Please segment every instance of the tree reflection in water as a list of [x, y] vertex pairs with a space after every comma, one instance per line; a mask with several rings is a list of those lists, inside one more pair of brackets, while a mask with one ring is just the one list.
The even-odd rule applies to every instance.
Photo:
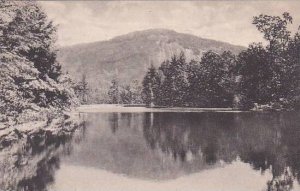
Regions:
[[75, 128], [67, 130], [61, 126], [57, 127], [58, 131], [42, 130], [42, 129], [24, 136], [10, 145], [1, 149], [0, 152], [1, 161], [0, 166], [0, 190], [11, 191], [42, 191], [47, 190], [47, 186], [54, 181], [54, 174], [57, 169], [59, 169], [60, 163], [60, 155], [69, 155], [72, 151], [72, 145], [80, 142], [84, 135], [85, 131], [85, 124], [84, 122]]
[[238, 157], [242, 161], [250, 164], [254, 170], [259, 170], [262, 174], [267, 170], [271, 170], [273, 177], [267, 184], [267, 191], [283, 191], [292, 190], [295, 178], [299, 183], [300, 157], [300, 132], [299, 125], [300, 119], [298, 113], [241, 113], [237, 114], [227, 113], [203, 113], [199, 114], [195, 113], [146, 113], [144, 121], [144, 136], [148, 144], [151, 149], [159, 149], [167, 155], [172, 154], [175, 160], [179, 159], [184, 163], [187, 159], [187, 153], [191, 153], [193, 158], [203, 158], [208, 165], [214, 164], [218, 161], [224, 161], [228, 163], [235, 161]]
[[[40, 131], [21, 139], [14, 144], [0, 150], [0, 190], [42, 191], [47, 190], [47, 186], [53, 182], [55, 171], [59, 168], [62, 155], [76, 155], [69, 159], [75, 164], [91, 166], [119, 174], [124, 174], [134, 178], [160, 178], [160, 180], [176, 178], [186, 174], [198, 172], [204, 169], [215, 168], [224, 163], [231, 163], [238, 160], [251, 165], [253, 169], [262, 173], [272, 173], [272, 177], [266, 184], [266, 191], [285, 191], [292, 190], [293, 186], [300, 180], [300, 144], [299, 113], [212, 113], [172, 113], [114, 113], [89, 115], [88, 133], [85, 138], [85, 128], [81, 128], [76, 133], [44, 131]], [[72, 153], [73, 146], [81, 142], [80, 146], [77, 152]], [[87, 156], [93, 156], [87, 160]], [[89, 140], [80, 141], [84, 138]]]

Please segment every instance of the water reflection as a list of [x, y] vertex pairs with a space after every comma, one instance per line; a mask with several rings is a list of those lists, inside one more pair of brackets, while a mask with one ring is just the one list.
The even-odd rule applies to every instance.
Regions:
[[[11, 142], [0, 149], [0, 190], [11, 191], [42, 191], [47, 190], [48, 185], [54, 182], [55, 171], [59, 169], [61, 161], [60, 158], [61, 155], [70, 155], [72, 152], [73, 144], [78, 144], [82, 140], [85, 130], [85, 124], [83, 123], [76, 127], [71, 127], [71, 124], [68, 124], [69, 128], [65, 128], [61, 124], [51, 130], [41, 129], [37, 131], [21, 135], [18, 140], [9, 141]], [[8, 143], [6, 139], [5, 143]]]
[[193, 158], [203, 158], [207, 165], [212, 165], [219, 161], [224, 161], [229, 163], [239, 158], [244, 162], [250, 164], [254, 170], [258, 170], [264, 173], [267, 169], [271, 170], [273, 177], [267, 183], [267, 190], [292, 190], [295, 179], [299, 182], [300, 158], [300, 132], [299, 125], [300, 119], [298, 113], [246, 113], [240, 114], [218, 113], [207, 113], [203, 114], [191, 113], [168, 113], [160, 114], [155, 112], [152, 118], [150, 113], [146, 113], [144, 123], [144, 135], [150, 148], [155, 149], [159, 149], [167, 155], [172, 154], [174, 160], [186, 161], [188, 152], [192, 154]]
[[[86, 114], [86, 127], [76, 134], [60, 133], [53, 133], [45, 131], [35, 134], [9, 148], [0, 151], [1, 162], [0, 167], [0, 189], [7, 190], [79, 190], [77, 183], [86, 180], [90, 180], [89, 184], [85, 184], [82, 190], [93, 190], [86, 186], [95, 186], [95, 190], [102, 188], [115, 188], [113, 184], [97, 185], [101, 178], [111, 177], [108, 173], [120, 174], [135, 180], [147, 180], [155, 184], [149, 186], [150, 190], [172, 190], [170, 185], [156, 182], [170, 182], [186, 177], [181, 183], [188, 189], [192, 186], [205, 186], [206, 182], [213, 180], [220, 181], [221, 188], [226, 191], [225, 186], [237, 184], [236, 179], [240, 176], [244, 176], [238, 190], [258, 190], [245, 188], [245, 181], [249, 181], [250, 186], [263, 181], [263, 189], [269, 191], [285, 191], [299, 189], [300, 173], [300, 122], [299, 113], [289, 112], [291, 113], [112, 113]], [[201, 187], [189, 190], [209, 190]], [[147, 190], [144, 185], [149, 183], [143, 182], [141, 188]], [[211, 190], [216, 190], [213, 186], [218, 186], [213, 182]], [[261, 172], [261, 177], [254, 175]], [[198, 174], [193, 179], [191, 175]], [[108, 178], [108, 183], [113, 180]], [[200, 184], [200, 179], [205, 180]], [[94, 180], [93, 177], [101, 177]], [[178, 190], [184, 189], [174, 188]]]
[[[298, 113], [244, 113], [240, 114], [224, 113], [146, 113], [138, 115], [140, 118], [131, 113], [125, 113], [121, 114], [111, 114], [109, 118], [111, 130], [115, 135], [119, 129], [126, 128], [135, 128], [132, 126], [142, 126], [143, 136], [147, 144], [150, 149], [165, 154], [158, 163], [165, 172], [170, 171], [164, 176], [160, 172], [151, 174], [147, 168], [148, 173], [143, 174], [134, 172], [129, 173], [121, 170], [121, 173], [126, 173], [130, 176], [138, 176], [146, 178], [151, 178], [168, 179], [195, 172], [211, 167], [216, 166], [221, 162], [230, 163], [239, 159], [243, 162], [250, 164], [254, 170], [260, 171], [263, 175], [267, 169], [271, 171], [273, 177], [266, 184], [268, 190], [292, 190], [295, 179], [299, 181], [300, 160], [300, 150], [298, 146], [300, 144], [299, 117]], [[181, 165], [177, 167], [176, 172], [162, 166], [160, 161], [166, 161], [169, 157], [173, 158], [173, 163], [179, 161]], [[141, 171], [146, 170], [142, 167], [136, 171]], [[125, 163], [123, 168], [129, 165]]]

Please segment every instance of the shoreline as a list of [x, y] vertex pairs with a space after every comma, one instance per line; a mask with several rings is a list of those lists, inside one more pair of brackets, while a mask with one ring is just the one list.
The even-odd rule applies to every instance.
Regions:
[[50, 123], [46, 120], [34, 121], [27, 122], [10, 126], [7, 127], [1, 130], [0, 131], [0, 151], [5, 148], [10, 146], [14, 144], [14, 143], [33, 135], [43, 133], [57, 134], [62, 133], [72, 133], [82, 125], [82, 121], [80, 120], [79, 113], [77, 110], [73, 111], [66, 112], [64, 115], [53, 118]]
[[77, 108], [77, 110], [81, 113], [103, 113], [122, 112], [126, 113], [147, 112], [229, 112], [233, 113], [248, 112], [252, 112], [250, 111], [246, 111], [238, 110], [231, 108], [199, 108], [179, 107], [149, 107], [143, 106], [137, 105], [139, 106], [129, 105], [125, 105], [119, 104], [121, 105], [115, 104], [92, 104], [88, 105], [82, 105]]
[[149, 107], [145, 105], [140, 104], [136, 105], [132, 105], [128, 104], [129, 105], [121, 104], [85, 104], [87, 105], [82, 105], [76, 108], [79, 113], [107, 113], [120, 112], [127, 113], [148, 112], [195, 112], [193, 113], [202, 112], [212, 112], [241, 113], [260, 112], [258, 113], [279, 112], [286, 112], [293, 111], [295, 110], [273, 109], [259, 109], [241, 110], [233, 108], [206, 108], [184, 107], [171, 107], [159, 106]]

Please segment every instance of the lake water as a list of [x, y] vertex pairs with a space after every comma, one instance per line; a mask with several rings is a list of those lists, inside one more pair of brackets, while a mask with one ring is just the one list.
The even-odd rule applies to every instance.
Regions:
[[[53, 143], [40, 148], [38, 152], [22, 153], [27, 156], [26, 165], [6, 163], [6, 169], [17, 168], [9, 176], [4, 184], [11, 184], [11, 188], [17, 188], [21, 190], [80, 191], [94, 191], [98, 190], [111, 191], [163, 191], [167, 190], [182, 191], [259, 191], [264, 190], [277, 191], [300, 190], [299, 184], [300, 176], [300, 119], [299, 113], [292, 112], [286, 113], [254, 113], [250, 112], [240, 113], [218, 112], [166, 112], [160, 113], [156, 112], [116, 113], [85, 113], [81, 115], [85, 122], [85, 127], [76, 133], [70, 138], [62, 137]], [[14, 150], [5, 154], [20, 155]], [[28, 149], [36, 147], [32, 141]], [[10, 168], [7, 165], [14, 165]]]

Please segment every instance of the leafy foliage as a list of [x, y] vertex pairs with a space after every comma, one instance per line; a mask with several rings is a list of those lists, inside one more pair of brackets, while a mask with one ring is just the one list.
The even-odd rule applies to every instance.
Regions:
[[86, 75], [84, 74], [82, 77], [81, 81], [78, 82], [74, 87], [74, 89], [75, 93], [82, 104], [84, 104], [88, 103], [89, 95], [89, 89], [88, 84], [86, 79]]
[[[299, 31], [293, 36], [291, 31], [288, 30], [288, 26], [293, 20], [289, 13], [283, 13], [282, 17], [276, 16], [261, 15], [254, 17], [253, 23], [269, 43], [266, 47], [259, 43], [251, 43], [248, 48], [240, 53], [236, 56], [230, 52], [226, 51], [221, 54], [210, 51], [203, 54], [200, 62], [192, 60], [188, 64], [183, 53], [177, 57], [174, 55], [171, 60], [167, 60], [160, 65], [158, 73], [154, 67], [150, 67], [144, 79], [143, 88], [144, 88], [145, 102], [148, 104], [156, 98], [160, 98], [160, 102], [156, 101], [156, 104], [166, 106], [212, 107], [237, 107], [243, 109], [261, 108], [263, 107], [271, 109], [295, 109], [300, 108], [300, 39]], [[160, 80], [156, 83], [158, 76]], [[160, 91], [152, 91], [156, 89]]]
[[52, 22], [47, 20], [47, 16], [34, 1], [24, 1], [20, 2], [8, 1], [1, 1], [0, 14], [0, 47], [0, 62], [1, 94], [0, 107], [1, 113], [5, 113], [1, 117], [1, 122], [7, 122], [14, 120], [17, 124], [28, 120], [32, 120], [33, 115], [38, 116], [44, 110], [52, 110], [52, 114], [69, 108], [76, 103], [75, 95], [71, 87], [71, 81], [68, 76], [62, 74], [60, 66], [56, 60], [56, 52], [54, 48], [56, 28], [53, 26]]
[[172, 106], [206, 107], [228, 107], [232, 105], [234, 86], [234, 80], [233, 71], [235, 64], [235, 56], [229, 52], [225, 52], [220, 55], [211, 51], [204, 54], [200, 62], [193, 61], [186, 62], [185, 56], [182, 52], [178, 57], [174, 55], [171, 60], [163, 62], [158, 71], [152, 66], [150, 68], [143, 81], [143, 90], [145, 97], [145, 102], [149, 105], [151, 98], [151, 91], [153, 95], [152, 101], [155, 105]]
[[124, 85], [120, 85], [119, 80], [116, 78], [111, 81], [111, 85], [109, 90], [108, 93], [109, 103], [114, 104], [139, 104], [143, 103], [143, 101], [141, 97], [142, 92], [142, 88], [137, 80], [133, 80], [130, 84]]
[[246, 108], [253, 107], [254, 102], [255, 103], [263, 105], [264, 104], [281, 108], [293, 108], [298, 107], [295, 101], [299, 95], [299, 53], [299, 33], [296, 33], [293, 38], [291, 31], [288, 31], [288, 24], [292, 24], [292, 17], [287, 13], [283, 13], [282, 17], [276, 16], [260, 15], [254, 18], [253, 22], [259, 31], [263, 33], [264, 37], [269, 43], [265, 48], [260, 44], [251, 44], [248, 49], [242, 52], [239, 56], [239, 74], [242, 76], [239, 90], [244, 101]]

